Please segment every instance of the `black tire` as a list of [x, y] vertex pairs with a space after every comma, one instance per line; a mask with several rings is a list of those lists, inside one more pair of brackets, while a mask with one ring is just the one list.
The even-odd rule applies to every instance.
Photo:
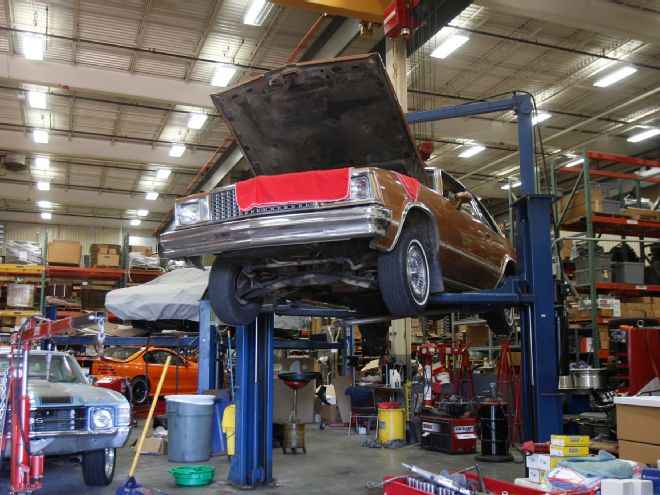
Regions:
[[510, 335], [514, 330], [514, 315], [513, 308], [505, 308], [487, 312], [482, 314], [482, 318], [486, 321], [491, 331], [498, 335]]
[[263, 304], [263, 300], [245, 301], [240, 298], [237, 293], [237, 286], [242, 282], [241, 268], [230, 264], [217, 257], [211, 271], [209, 279], [208, 292], [211, 305], [217, 317], [223, 322], [228, 325], [242, 325], [252, 323], [256, 318], [261, 310]]
[[86, 452], [82, 454], [82, 470], [85, 483], [89, 486], [107, 486], [112, 482], [116, 465], [116, 449], [110, 448]]
[[[418, 233], [416, 229], [409, 226], [404, 228], [396, 245], [390, 252], [379, 256], [378, 261], [378, 277], [381, 296], [387, 308], [392, 315], [401, 317], [418, 316], [425, 311], [430, 290], [430, 273], [428, 259], [425, 247], [425, 237]], [[408, 269], [409, 260], [416, 271], [409, 274]]]
[[147, 403], [149, 398], [149, 385], [145, 376], [139, 376], [132, 379], [130, 383], [130, 393], [131, 401], [132, 405], [139, 406], [143, 405]]

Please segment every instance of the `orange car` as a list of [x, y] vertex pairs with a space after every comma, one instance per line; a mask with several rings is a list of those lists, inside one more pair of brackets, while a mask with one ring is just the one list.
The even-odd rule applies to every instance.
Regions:
[[149, 397], [153, 396], [167, 357], [172, 356], [170, 366], [161, 393], [162, 395], [175, 394], [192, 394], [197, 393], [198, 379], [198, 363], [183, 357], [170, 349], [157, 347], [141, 348], [117, 346], [105, 349], [103, 358], [78, 357], [81, 367], [90, 369], [90, 375], [125, 376], [130, 380], [130, 388], [133, 405], [140, 405], [146, 403]]

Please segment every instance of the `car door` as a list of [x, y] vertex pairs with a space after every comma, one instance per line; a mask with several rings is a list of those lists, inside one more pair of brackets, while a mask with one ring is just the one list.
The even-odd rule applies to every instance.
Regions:
[[[171, 365], [171, 379], [172, 387], [180, 394], [196, 394], [198, 389], [197, 376], [197, 369], [192, 362], [188, 361], [174, 352], [166, 351], [172, 356]], [[177, 373], [178, 375], [178, 388], [176, 383]]]
[[483, 217], [478, 203], [474, 199], [465, 202], [457, 209], [457, 194], [463, 192], [469, 192], [465, 187], [447, 173], [442, 171], [443, 198], [446, 203], [446, 209], [447, 213], [445, 254], [441, 260], [444, 274], [446, 278], [476, 288], [482, 288], [493, 287], [499, 277], [499, 267], [494, 266], [490, 252], [492, 245], [493, 230], [489, 227]]
[[[145, 353], [144, 357], [146, 372], [150, 386], [150, 395], [154, 395], [161, 375], [163, 371], [166, 359], [169, 353], [163, 350], [150, 350]], [[161, 392], [162, 395], [171, 394], [175, 393], [175, 384], [171, 367], [163, 384]]]

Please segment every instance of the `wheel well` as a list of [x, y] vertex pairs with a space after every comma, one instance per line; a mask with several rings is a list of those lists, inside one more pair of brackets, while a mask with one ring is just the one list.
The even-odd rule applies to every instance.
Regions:
[[407, 212], [402, 229], [413, 222], [417, 225], [421, 225], [424, 232], [430, 234], [425, 237], [426, 243], [425, 247], [430, 256], [429, 263], [429, 267], [431, 278], [431, 292], [441, 292], [445, 289], [442, 279], [442, 273], [438, 255], [440, 246], [440, 239], [438, 227], [435, 221], [428, 212], [420, 208], [413, 207]]
[[505, 277], [516, 275], [516, 265], [514, 261], [510, 260], [506, 264], [504, 272], [504, 277], [507, 278]]

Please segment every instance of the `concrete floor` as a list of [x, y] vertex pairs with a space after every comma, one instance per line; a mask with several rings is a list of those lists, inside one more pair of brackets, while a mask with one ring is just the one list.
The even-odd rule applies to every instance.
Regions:
[[[284, 455], [280, 449], [273, 449], [273, 467], [276, 486], [257, 490], [261, 494], [295, 495], [328, 494], [377, 494], [383, 491], [379, 489], [368, 490], [365, 485], [370, 481], [381, 481], [384, 475], [405, 474], [400, 462], [413, 464], [438, 473], [441, 469], [457, 470], [474, 464], [474, 456], [451, 456], [423, 450], [416, 445], [397, 449], [371, 449], [360, 447], [366, 436], [347, 436], [347, 428], [328, 428], [321, 430], [315, 425], [308, 425], [306, 431], [307, 455]], [[172, 495], [237, 494], [245, 491], [233, 487], [226, 482], [229, 463], [225, 456], [214, 457], [204, 464], [216, 467], [215, 482], [205, 487], [177, 487], [168, 471], [179, 464], [169, 463], [166, 456], [150, 456], [142, 455], [136, 474], [137, 481]], [[47, 462], [45, 468], [44, 489], [37, 493], [43, 495], [114, 494], [125, 480], [133, 455], [133, 449], [127, 447], [118, 451], [118, 463], [115, 474], [115, 480], [110, 487], [92, 488], [84, 485], [80, 468], [76, 464]], [[509, 481], [524, 476], [523, 464], [509, 463], [482, 463], [484, 475]], [[0, 494], [5, 493], [8, 481], [6, 472], [0, 474]], [[138, 430], [133, 433], [132, 444], [138, 435]]]

